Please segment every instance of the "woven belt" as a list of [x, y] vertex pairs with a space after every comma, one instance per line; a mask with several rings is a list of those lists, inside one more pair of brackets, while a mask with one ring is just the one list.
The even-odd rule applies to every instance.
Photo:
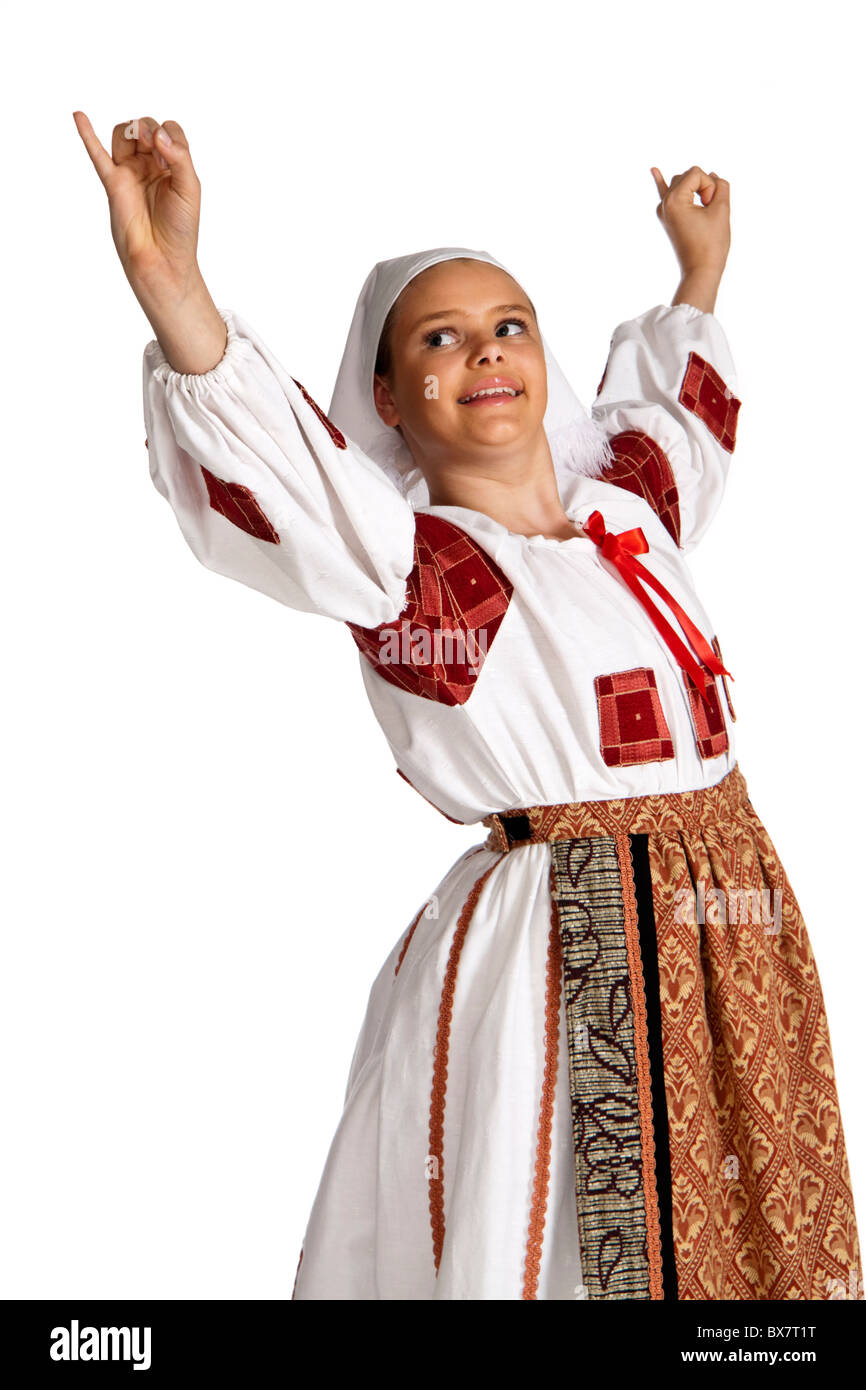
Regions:
[[491, 829], [484, 848], [505, 851], [525, 845], [559, 840], [630, 833], [687, 831], [696, 832], [722, 818], [729, 818], [751, 807], [746, 780], [736, 764], [719, 782], [709, 787], [679, 792], [653, 794], [633, 797], [532, 806], [488, 815], [480, 822]]

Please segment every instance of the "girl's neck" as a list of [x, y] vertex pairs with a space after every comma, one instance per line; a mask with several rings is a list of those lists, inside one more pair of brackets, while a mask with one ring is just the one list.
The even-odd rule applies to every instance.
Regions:
[[434, 478], [427, 477], [430, 505], [464, 507], [486, 514], [512, 532], [529, 536], [541, 535], [553, 539], [567, 539], [582, 533], [568, 517], [560, 497], [552, 459], [546, 465], [514, 479], [499, 476], [493, 477], [451, 469], [439, 471]]

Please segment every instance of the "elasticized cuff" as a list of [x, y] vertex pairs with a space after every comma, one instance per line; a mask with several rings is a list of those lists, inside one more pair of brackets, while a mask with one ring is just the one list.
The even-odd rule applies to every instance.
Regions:
[[710, 311], [702, 310], [682, 300], [679, 304], [667, 306], [673, 309], [678, 309], [684, 311], [683, 316], [687, 321], [706, 314]]
[[166, 383], [191, 393], [195, 394], [225, 383], [231, 379], [235, 368], [241, 360], [249, 356], [252, 345], [238, 334], [232, 310], [224, 310], [217, 306], [221, 318], [226, 325], [227, 341], [223, 356], [214, 367], [203, 373], [182, 373], [173, 369], [164, 354], [158, 340], [153, 338], [145, 347], [145, 359], [154, 374]]

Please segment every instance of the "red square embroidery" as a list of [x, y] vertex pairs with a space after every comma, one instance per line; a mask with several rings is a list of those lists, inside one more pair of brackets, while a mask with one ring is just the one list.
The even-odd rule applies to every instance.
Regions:
[[734, 452], [737, 420], [741, 401], [735, 397], [715, 368], [696, 352], [692, 351], [689, 356], [678, 398], [682, 404], [704, 422], [711, 432], [728, 452]]
[[666, 760], [674, 757], [673, 743], [661, 704], [654, 672], [651, 668], [634, 668], [624, 671], [598, 676], [594, 680], [600, 727], [600, 748], [605, 763], [611, 767]]
[[729, 743], [727, 731], [719, 700], [717, 679], [712, 675], [706, 689], [708, 704], [701, 698], [696, 685], [689, 672], [683, 669], [683, 674], [688, 692], [692, 719], [699, 753], [702, 758], [712, 758], [728, 750]]
[[279, 535], [266, 516], [250, 490], [241, 484], [224, 481], [218, 478], [204, 466], [200, 465], [207, 487], [211, 507], [240, 529], [261, 540], [279, 544]]

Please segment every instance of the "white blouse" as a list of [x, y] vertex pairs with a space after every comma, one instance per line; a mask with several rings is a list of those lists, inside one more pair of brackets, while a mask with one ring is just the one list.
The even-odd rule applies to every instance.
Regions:
[[[588, 533], [561, 540], [515, 534], [485, 514], [460, 506], [411, 506], [374, 460], [343, 435], [238, 314], [221, 310], [229, 335], [223, 359], [209, 373], [186, 375], [172, 370], [155, 339], [143, 351], [144, 413], [152, 481], [171, 506], [186, 541], [202, 564], [295, 608], [340, 620], [357, 644], [366, 690], [401, 774], [448, 817], [470, 824], [491, 813], [534, 805], [681, 791], [715, 784], [735, 765], [733, 711], [724, 677], [714, 676], [707, 708], [641, 601]], [[608, 533], [641, 528], [649, 550], [637, 556], [720, 654], [713, 622], [700, 603], [684, 556], [702, 537], [721, 503], [734, 444], [738, 411], [736, 374], [725, 334], [715, 316], [684, 304], [658, 306], [616, 327], [593, 413], [611, 440], [617, 462], [602, 480], [573, 475], [561, 497], [568, 516], [581, 527], [599, 510]], [[653, 605], [685, 640], [667, 600], [642, 585]]]

